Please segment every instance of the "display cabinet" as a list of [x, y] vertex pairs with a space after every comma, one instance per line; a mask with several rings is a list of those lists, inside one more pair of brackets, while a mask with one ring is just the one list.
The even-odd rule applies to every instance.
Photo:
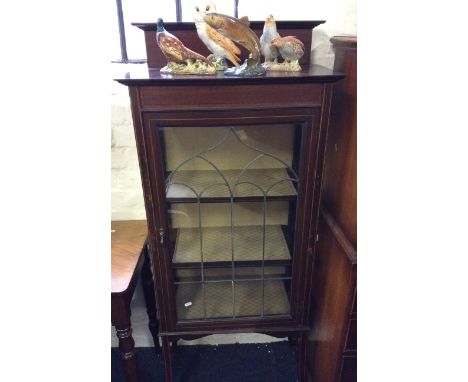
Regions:
[[[152, 267], [167, 381], [172, 381], [171, 349], [178, 338], [193, 338], [215, 333], [256, 332], [291, 338], [300, 364], [304, 362], [306, 337], [309, 326], [311, 279], [313, 265], [324, 153], [333, 83], [345, 76], [307, 62], [302, 71], [293, 73], [269, 73], [264, 77], [247, 78], [224, 77], [222, 73], [212, 76], [174, 76], [160, 74], [158, 69], [147, 68], [126, 72], [116, 80], [129, 87], [148, 225]], [[304, 369], [299, 367], [300, 380], [305, 381]]]

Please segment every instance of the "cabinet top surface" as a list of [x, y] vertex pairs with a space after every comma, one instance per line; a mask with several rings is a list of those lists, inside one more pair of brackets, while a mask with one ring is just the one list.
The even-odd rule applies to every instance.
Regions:
[[345, 77], [345, 73], [335, 72], [325, 67], [317, 65], [312, 65], [305, 67], [299, 72], [274, 72], [268, 71], [265, 76], [251, 77], [247, 77], [225, 76], [223, 72], [220, 72], [215, 75], [183, 75], [161, 74], [159, 68], [149, 68], [145, 65], [136, 67], [132, 66], [131, 70], [126, 70], [114, 77], [114, 80], [125, 85], [132, 86], [161, 86], [184, 85], [195, 85], [199, 86], [221, 84], [278, 84], [285, 83], [289, 84], [309, 82], [316, 83], [335, 82]]

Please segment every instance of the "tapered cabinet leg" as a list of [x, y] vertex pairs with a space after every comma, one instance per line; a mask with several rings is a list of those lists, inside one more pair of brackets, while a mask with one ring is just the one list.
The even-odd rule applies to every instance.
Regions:
[[172, 382], [172, 358], [170, 341], [168, 337], [166, 336], [161, 336], [162, 348], [165, 367], [165, 382]]
[[299, 382], [307, 382], [307, 375], [306, 352], [307, 340], [307, 336], [305, 333], [297, 337], [297, 341], [295, 345], [296, 351], [296, 356], [298, 368], [298, 376]]
[[136, 361], [134, 345], [135, 345], [134, 340], [132, 336], [132, 331], [130, 321], [126, 324], [117, 324], [116, 327], [117, 336], [119, 339], [119, 349], [121, 354], [122, 360], [126, 381], [131, 382], [138, 382], [138, 376], [137, 363]]
[[296, 356], [297, 352], [297, 347], [298, 341], [296, 336], [288, 336], [288, 342], [291, 350]]
[[144, 262], [142, 267], [141, 276], [141, 281], [142, 285], [147, 309], [147, 313], [149, 321], [148, 326], [152, 336], [155, 348], [158, 349], [159, 347], [158, 332], [158, 326], [157, 311], [155, 297], [155, 293], [153, 275], [151, 268], [151, 263], [149, 258], [150, 254], [147, 246], [145, 246], [144, 253]]

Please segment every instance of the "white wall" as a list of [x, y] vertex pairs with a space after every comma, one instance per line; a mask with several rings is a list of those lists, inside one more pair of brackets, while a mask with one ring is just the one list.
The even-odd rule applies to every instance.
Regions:
[[[326, 20], [326, 23], [314, 29], [312, 47], [312, 63], [332, 68], [334, 55], [329, 41], [330, 37], [337, 35], [357, 35], [356, 18], [356, 0], [318, 0], [314, 2], [274, 0], [268, 1], [254, 1], [239, 0], [239, 16], [248, 15], [251, 20], [262, 20], [271, 13], [278, 20]], [[113, 81], [112, 85], [112, 141], [111, 145], [112, 165], [112, 220], [121, 220], [144, 219], [145, 215], [140, 176], [127, 88]], [[132, 10], [125, 10], [127, 25], [132, 22], [150, 21], [154, 22], [160, 14], [156, 9], [153, 13], [150, 9], [154, 3], [142, 0], [138, 0]], [[133, 27], [127, 26], [128, 41], [129, 47], [129, 57], [134, 58], [145, 57], [143, 32]], [[190, 8], [197, 0], [183, 0], [183, 21], [191, 21], [191, 12]], [[171, 0], [164, 9], [163, 17], [168, 21], [175, 21], [171, 18], [173, 2]], [[218, 2], [218, 9], [230, 14], [226, 10], [230, 8], [231, 1], [222, 0]], [[113, 69], [120, 70], [123, 65], [113, 64]]]
[[[112, 127], [111, 134], [111, 161], [112, 165], [111, 174], [111, 214], [112, 220], [134, 220], [146, 218], [143, 197], [133, 126], [127, 87], [112, 81], [112, 95], [111, 118]], [[121, 67], [125, 65], [112, 64], [113, 67]]]

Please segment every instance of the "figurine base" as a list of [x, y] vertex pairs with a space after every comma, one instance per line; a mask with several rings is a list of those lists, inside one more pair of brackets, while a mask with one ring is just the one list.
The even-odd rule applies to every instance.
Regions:
[[189, 60], [187, 64], [182, 64], [170, 62], [164, 67], [160, 69], [160, 73], [171, 74], [182, 74], [211, 75], [216, 74], [216, 69], [214, 65], [209, 65], [203, 61], [197, 60], [194, 63]]
[[262, 64], [264, 68], [268, 71], [283, 71], [294, 72], [301, 71], [302, 69], [298, 62], [299, 61], [293, 61], [289, 62], [285, 61], [281, 63], [279, 63], [275, 61], [271, 62], [272, 61], [268, 61]]
[[218, 57], [216, 57], [212, 54], [208, 56], [207, 59], [215, 65], [215, 70], [218, 71], [224, 71], [228, 69], [229, 68], [226, 62], [226, 60]]
[[220, 62], [216, 62], [214, 63], [215, 67], [215, 70], [218, 71], [224, 71], [228, 69], [229, 67], [226, 65], [224, 65]]
[[265, 75], [266, 71], [266, 70], [261, 64], [257, 63], [253, 65], [249, 66], [248, 65], [248, 59], [246, 59], [244, 63], [238, 67], [234, 67], [226, 70], [224, 73], [227, 76], [243, 76], [248, 77]]

